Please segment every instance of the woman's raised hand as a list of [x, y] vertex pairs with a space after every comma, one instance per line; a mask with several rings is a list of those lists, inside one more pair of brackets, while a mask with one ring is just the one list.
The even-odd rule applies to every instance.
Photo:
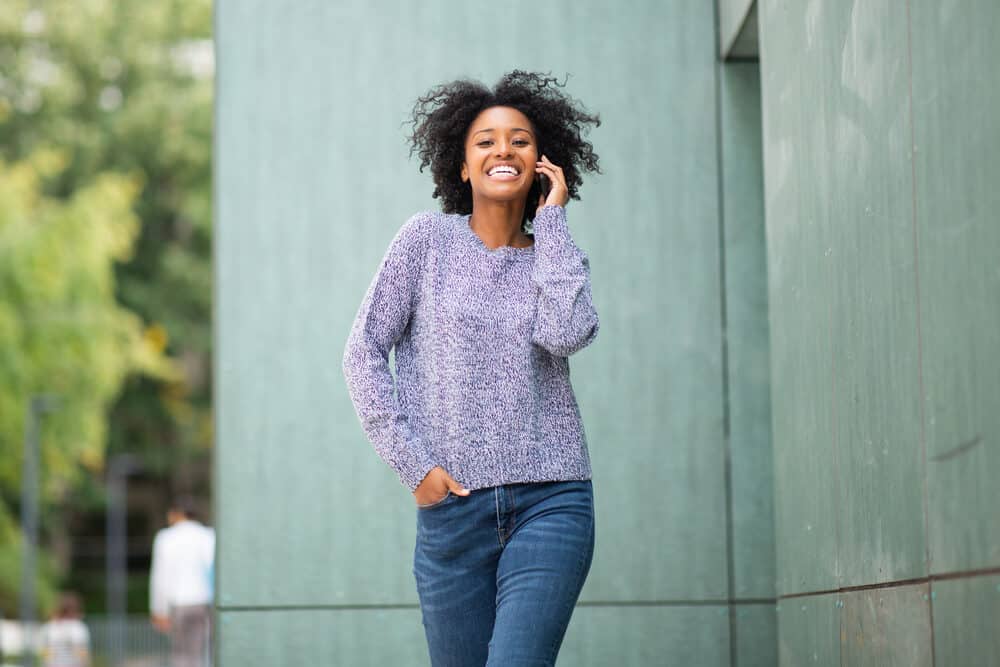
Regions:
[[565, 206], [569, 198], [568, 189], [562, 169], [554, 164], [543, 154], [540, 159], [536, 164], [536, 172], [544, 175], [549, 179], [550, 187], [549, 192], [547, 196], [540, 196], [539, 201], [539, 207], [547, 205], [552, 205]]
[[449, 491], [453, 494], [459, 496], [468, 496], [470, 492], [454, 479], [440, 466], [436, 466], [430, 471], [413, 492], [417, 505], [431, 505], [444, 499]]

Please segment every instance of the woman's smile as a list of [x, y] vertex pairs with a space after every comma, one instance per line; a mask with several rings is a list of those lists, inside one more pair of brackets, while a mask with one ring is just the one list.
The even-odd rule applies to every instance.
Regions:
[[489, 168], [486, 175], [495, 180], [507, 181], [516, 180], [520, 176], [521, 170], [512, 164], [504, 163], [498, 163]]

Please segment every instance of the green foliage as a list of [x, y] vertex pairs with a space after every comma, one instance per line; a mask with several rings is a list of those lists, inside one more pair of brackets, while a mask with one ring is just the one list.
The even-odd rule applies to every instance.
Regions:
[[[0, 505], [0, 611], [7, 617], [14, 615], [17, 610], [18, 590], [22, 575], [21, 567], [22, 563], [23, 544], [20, 532], [7, 512]], [[56, 572], [55, 564], [43, 552], [36, 566], [37, 607], [44, 613], [53, 606], [57, 592], [54, 583]]]
[[[12, 499], [19, 492], [25, 415], [30, 396], [49, 393], [59, 397], [59, 409], [46, 416], [41, 443], [44, 498], [59, 499], [76, 481], [82, 469], [99, 470], [104, 460], [106, 414], [127, 373], [141, 371], [164, 378], [172, 376], [171, 367], [145, 333], [140, 319], [117, 303], [114, 292], [114, 262], [128, 259], [139, 226], [131, 207], [138, 187], [133, 179], [104, 173], [65, 200], [43, 195], [42, 182], [58, 178], [65, 162], [57, 152], [48, 151], [35, 153], [29, 160], [9, 165], [0, 160], [0, 495]], [[10, 544], [15, 531], [7, 531], [5, 546]]]
[[[165, 476], [167, 486], [184, 487], [184, 480], [171, 479], [180, 464], [207, 458], [212, 438], [210, 402], [212, 50], [210, 0], [5, 0], [0, 5], [0, 501], [0, 515], [11, 512], [19, 484], [24, 413], [32, 393], [59, 394], [60, 408], [44, 417], [44, 508], [48, 513], [65, 511], [58, 503], [74, 496], [83, 475], [98, 475], [107, 456], [124, 450], [139, 456], [148, 474]], [[6, 575], [0, 570], [0, 605], [7, 602]]]

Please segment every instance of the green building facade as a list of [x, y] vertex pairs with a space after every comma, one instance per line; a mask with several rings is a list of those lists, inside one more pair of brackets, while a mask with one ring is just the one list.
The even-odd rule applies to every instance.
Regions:
[[430, 177], [408, 155], [405, 123], [414, 99], [434, 84], [464, 76], [491, 83], [511, 68], [570, 73], [567, 90], [603, 118], [591, 136], [605, 173], [590, 178], [567, 211], [574, 237], [591, 259], [594, 299], [603, 323], [598, 340], [570, 362], [593, 458], [598, 537], [593, 569], [567, 635], [559, 665], [1000, 665], [1000, 516], [997, 512], [1000, 438], [1000, 187], [1000, 79], [990, 66], [991, 37], [1000, 29], [1000, 5], [993, 0], [820, 1], [675, 0], [509, 2], [505, 3], [298, 0], [294, 3], [216, 1], [216, 472], [218, 653], [219, 665], [428, 665], [411, 569], [415, 519], [412, 499], [363, 438], [340, 372], [343, 346], [359, 302], [393, 234], [414, 211], [436, 207]]

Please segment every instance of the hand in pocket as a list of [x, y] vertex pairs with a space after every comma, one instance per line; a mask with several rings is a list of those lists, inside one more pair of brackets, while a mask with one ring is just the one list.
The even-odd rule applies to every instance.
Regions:
[[435, 466], [413, 492], [416, 503], [421, 506], [432, 505], [443, 500], [447, 495], [449, 491], [453, 494], [459, 496], [468, 496], [470, 492], [454, 479], [440, 466]]

